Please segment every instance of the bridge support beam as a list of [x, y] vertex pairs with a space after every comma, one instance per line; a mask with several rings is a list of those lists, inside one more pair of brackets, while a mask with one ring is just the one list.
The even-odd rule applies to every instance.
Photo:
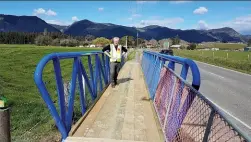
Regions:
[[10, 109], [8, 108], [0, 108], [0, 141], [3, 142], [11, 142], [10, 129]]

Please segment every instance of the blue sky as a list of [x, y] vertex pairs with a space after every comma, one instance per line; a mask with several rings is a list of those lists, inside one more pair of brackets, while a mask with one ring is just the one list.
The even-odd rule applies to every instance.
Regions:
[[68, 1], [56, 1], [52, 2], [40, 1], [37, 2], [33, 1], [21, 2], [15, 1], [5, 2], [1, 1], [0, 4], [0, 14], [21, 15], [35, 15], [50, 23], [62, 25], [69, 25], [78, 20], [87, 19], [95, 22], [110, 23], [128, 26], [134, 26], [141, 27], [149, 25], [158, 25], [176, 29], [204, 29], [219, 28], [228, 26], [233, 28], [239, 32], [245, 34], [251, 34], [251, 1], [244, 1], [240, 2], [236, 1], [226, 1], [222, 2], [212, 1], [161, 1], [114, 1], [110, 2], [106, 1], [76, 1], [72, 2]]

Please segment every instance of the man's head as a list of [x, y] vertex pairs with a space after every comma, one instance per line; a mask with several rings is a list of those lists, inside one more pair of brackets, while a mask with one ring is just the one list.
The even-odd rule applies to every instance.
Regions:
[[114, 37], [113, 39], [113, 43], [114, 45], [118, 45], [119, 43], [119, 38], [118, 37]]

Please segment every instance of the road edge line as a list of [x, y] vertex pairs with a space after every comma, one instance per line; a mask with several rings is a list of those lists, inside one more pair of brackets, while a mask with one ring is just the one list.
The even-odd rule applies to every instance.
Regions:
[[230, 69], [218, 66], [211, 64], [203, 62], [196, 60], [193, 61], [197, 62], [208, 65], [212, 66], [226, 70], [230, 71], [241, 74], [246, 75], [251, 77], [251, 75], [246, 73], [241, 72]]

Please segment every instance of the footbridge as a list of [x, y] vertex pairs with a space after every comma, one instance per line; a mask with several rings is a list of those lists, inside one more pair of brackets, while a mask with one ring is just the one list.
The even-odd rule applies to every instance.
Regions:
[[[49, 110], [62, 137], [62, 141], [69, 142], [118, 142], [122, 141], [127, 142], [161, 142], [165, 141], [170, 142], [205, 142], [209, 141], [226, 142], [226, 141], [237, 142], [251, 141], [249, 137], [235, 126], [214, 104], [199, 92], [200, 84], [200, 74], [199, 69], [194, 61], [176, 56], [163, 55], [156, 52], [137, 50], [135, 59], [131, 60], [123, 58], [118, 78], [118, 84], [114, 89], [110, 85], [110, 72], [109, 57], [101, 52], [81, 52], [53, 53], [45, 56], [38, 64], [34, 74], [34, 79], [40, 93]], [[43, 77], [45, 67], [49, 62], [53, 63], [55, 75], [55, 87], [56, 93], [49, 93], [46, 83]], [[68, 97], [66, 91], [67, 87], [64, 82], [62, 71], [64, 67], [60, 64], [62, 60], [70, 60], [73, 62]], [[182, 64], [182, 70], [180, 74], [175, 74], [175, 64]], [[188, 70], [192, 71], [192, 84], [186, 81]], [[75, 123], [74, 118], [74, 114], [78, 114], [79, 109], [80, 118]], [[53, 103], [55, 98], [58, 103]]]

